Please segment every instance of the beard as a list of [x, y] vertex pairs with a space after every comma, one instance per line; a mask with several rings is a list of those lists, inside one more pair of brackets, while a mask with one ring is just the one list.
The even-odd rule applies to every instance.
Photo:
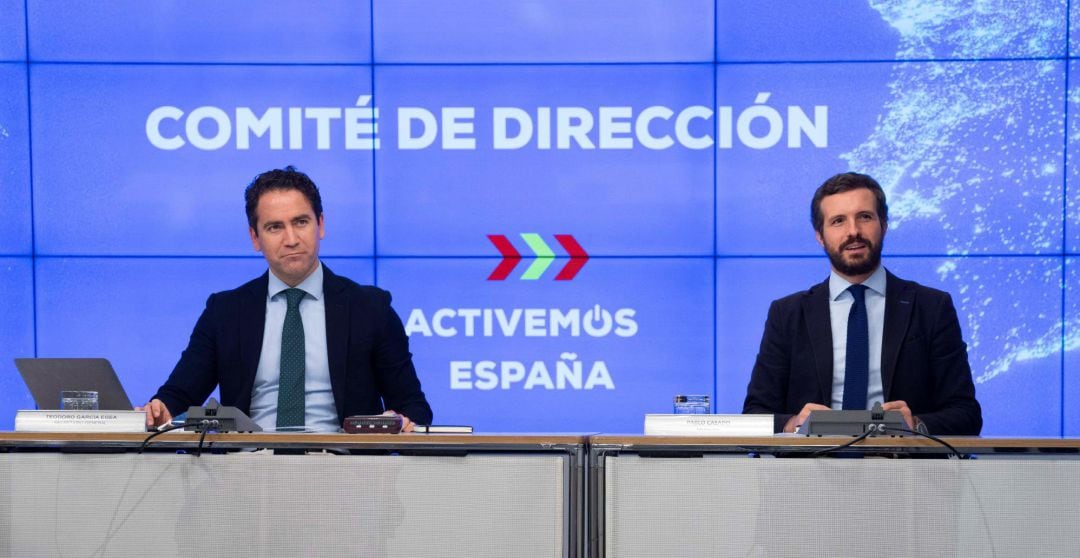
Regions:
[[[860, 235], [846, 240], [835, 250], [826, 247], [826, 252], [833, 268], [843, 275], [852, 276], [867, 274], [873, 272], [880, 264], [883, 243], [883, 239], [876, 244]], [[857, 242], [866, 244], [868, 255], [864, 258], [852, 260], [845, 258], [844, 251], [846, 247]]]

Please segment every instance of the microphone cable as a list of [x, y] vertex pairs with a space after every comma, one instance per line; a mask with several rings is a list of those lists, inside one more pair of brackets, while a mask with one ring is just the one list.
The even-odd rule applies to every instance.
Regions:
[[184, 428], [185, 424], [172, 424], [164, 428], [159, 429], [148, 436], [142, 443], [137, 453], [140, 454], [147, 448], [153, 439], [160, 435], [177, 429]]
[[195, 456], [197, 457], [201, 456], [206, 436], [210, 430], [217, 431], [220, 427], [220, 422], [217, 420], [211, 420], [203, 419], [198, 425], [197, 429], [201, 431], [200, 438], [196, 450]]
[[888, 431], [901, 432], [929, 439], [947, 448], [951, 453], [950, 457], [954, 457], [958, 459], [971, 459], [970, 455], [961, 454], [956, 448], [944, 440], [927, 432], [905, 428], [889, 427], [884, 427], [884, 430]]
[[823, 455], [847, 448], [867, 438], [877, 430], [868, 429], [862, 433], [862, 434], [843, 444], [835, 446], [820, 449], [815, 451], [810, 454], [811, 457], [819, 457]]
[[970, 455], [961, 454], [956, 448], [944, 440], [927, 432], [923, 432], [906, 428], [890, 427], [882, 425], [875, 428], [870, 428], [851, 440], [843, 444], [817, 450], [811, 453], [811, 457], [817, 457], [847, 448], [857, 443], [866, 439], [875, 433], [894, 432], [899, 432], [929, 439], [941, 445], [950, 451], [950, 457], [954, 457], [957, 459], [971, 459]]
[[207, 433], [212, 430], [216, 430], [221, 427], [219, 420], [211, 420], [203, 419], [197, 423], [191, 424], [174, 424], [150, 434], [142, 443], [137, 453], [140, 454], [147, 448], [153, 439], [162, 434], [189, 426], [194, 426], [196, 431], [201, 433], [194, 455], [197, 457], [201, 456]]

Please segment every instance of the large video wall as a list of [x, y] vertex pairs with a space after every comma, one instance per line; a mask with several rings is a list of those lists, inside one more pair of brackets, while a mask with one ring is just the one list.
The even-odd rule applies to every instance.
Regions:
[[669, 412], [673, 394], [709, 393], [717, 413], [739, 413], [770, 301], [826, 279], [829, 267], [809, 224], [809, 198], [824, 178], [849, 169], [873, 174], [892, 201], [884, 262], [897, 275], [952, 292], [964, 331], [988, 435], [1080, 436], [1080, 261], [1080, 172], [1076, 163], [1080, 96], [1071, 48], [1080, 19], [1067, 2], [616, 0], [574, 1], [431, 0], [287, 2], [0, 0], [0, 354], [0, 429], [11, 429], [14, 410], [33, 406], [11, 359], [22, 356], [98, 356], [110, 358], [135, 403], [144, 402], [171, 371], [210, 292], [235, 287], [267, 269], [247, 235], [241, 191], [257, 172], [293, 164], [310, 175], [323, 191], [326, 223], [323, 262], [337, 273], [390, 290], [408, 333], [421, 380], [439, 423], [472, 424], [479, 431], [641, 432], [644, 413]]

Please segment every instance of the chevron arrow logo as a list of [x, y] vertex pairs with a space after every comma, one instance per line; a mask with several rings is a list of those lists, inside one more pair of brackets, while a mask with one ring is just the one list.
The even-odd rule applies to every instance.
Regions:
[[539, 234], [531, 233], [521, 233], [521, 237], [535, 254], [536, 258], [521, 277], [520, 280], [538, 280], [554, 260], [554, 253], [547, 245]]
[[[539, 280], [554, 262], [557, 256], [539, 233], [522, 233], [519, 235], [533, 255], [532, 262], [520, 277], [521, 280]], [[556, 234], [555, 239], [570, 259], [555, 276], [555, 281], [573, 280], [590, 258], [586, 252], [572, 235]], [[505, 235], [488, 235], [488, 238], [502, 256], [502, 260], [489, 276], [487, 280], [500, 281], [507, 279], [523, 258], [523, 257]]]
[[489, 239], [495, 246], [503, 257], [503, 259], [493, 272], [489, 275], [488, 280], [498, 281], [505, 280], [521, 260], [521, 256], [505, 236], [501, 235], [487, 235]]
[[580, 245], [573, 236], [557, 234], [555, 238], [569, 255], [570, 260], [556, 276], [554, 280], [572, 280], [583, 267], [588, 260], [589, 256]]

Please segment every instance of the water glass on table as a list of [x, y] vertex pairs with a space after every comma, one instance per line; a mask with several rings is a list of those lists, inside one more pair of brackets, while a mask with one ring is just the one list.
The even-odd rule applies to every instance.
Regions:
[[99, 406], [99, 395], [97, 391], [77, 390], [65, 390], [61, 392], [61, 404], [60, 406], [62, 410], [98, 410]]
[[674, 398], [674, 414], [710, 414], [711, 410], [709, 395], [676, 395]]

